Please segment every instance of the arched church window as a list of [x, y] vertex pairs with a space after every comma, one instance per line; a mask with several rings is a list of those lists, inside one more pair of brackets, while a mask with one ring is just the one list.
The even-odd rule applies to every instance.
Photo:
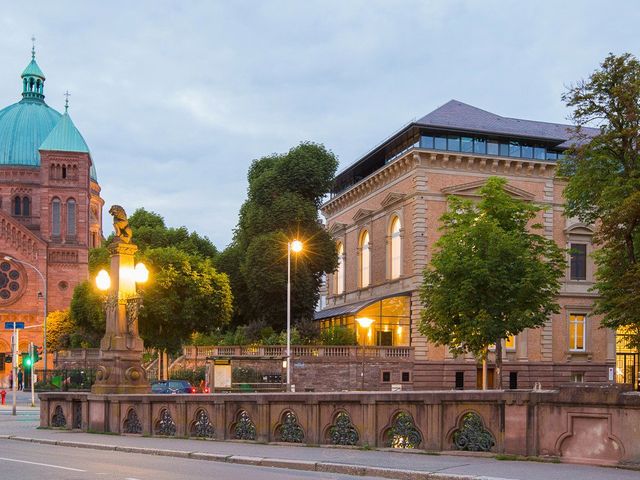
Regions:
[[70, 198], [67, 202], [67, 237], [74, 237], [76, 234], [76, 201]]
[[62, 166], [62, 178], [65, 179], [67, 178], [67, 168], [66, 166]]
[[392, 221], [390, 229], [390, 278], [395, 279], [399, 277], [401, 272], [401, 237], [400, 233], [401, 227], [400, 219], [396, 216]]
[[61, 204], [60, 200], [56, 198], [52, 200], [51, 208], [52, 220], [52, 236], [59, 237], [61, 233]]
[[13, 215], [16, 216], [20, 216], [22, 211], [21, 204], [21, 200], [19, 196], [16, 196], [13, 201]]
[[360, 241], [360, 284], [361, 288], [368, 287], [370, 282], [370, 259], [369, 238], [369, 234], [366, 230], [361, 234]]
[[30, 212], [31, 208], [30, 201], [29, 197], [24, 196], [22, 200], [22, 215], [26, 217], [30, 216]]

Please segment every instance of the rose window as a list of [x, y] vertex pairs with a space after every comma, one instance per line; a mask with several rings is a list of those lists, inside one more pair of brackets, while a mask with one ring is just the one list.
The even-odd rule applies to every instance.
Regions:
[[23, 273], [16, 264], [8, 261], [2, 261], [0, 264], [0, 301], [7, 302], [11, 302], [17, 300], [21, 294], [23, 289], [23, 285], [26, 279], [24, 278]]

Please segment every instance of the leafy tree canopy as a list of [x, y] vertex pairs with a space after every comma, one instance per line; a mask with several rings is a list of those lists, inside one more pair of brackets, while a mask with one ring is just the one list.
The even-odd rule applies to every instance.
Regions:
[[69, 348], [71, 345], [71, 337], [77, 331], [77, 327], [73, 321], [71, 320], [69, 311], [68, 309], [49, 312], [47, 316], [47, 346], [49, 351], [55, 352]]
[[285, 154], [268, 156], [254, 161], [248, 172], [248, 198], [242, 207], [233, 242], [219, 257], [218, 266], [229, 275], [234, 294], [234, 325], [240, 325], [262, 320], [277, 330], [281, 330], [286, 318], [287, 242], [297, 238], [305, 243], [303, 252], [292, 255], [292, 319], [310, 318], [318, 298], [318, 290], [324, 273], [334, 271], [337, 265], [337, 257], [335, 243], [319, 222], [318, 209], [331, 187], [338, 162], [335, 156], [322, 145], [311, 143], [302, 143]]
[[559, 278], [564, 274], [565, 263], [563, 251], [553, 241], [535, 232], [542, 225], [532, 223], [542, 208], [512, 197], [504, 189], [506, 179], [491, 176], [480, 190], [481, 200], [477, 203], [451, 196], [448, 211], [441, 217], [443, 234], [435, 245], [437, 249], [424, 273], [424, 282], [421, 288], [421, 299], [424, 306], [419, 330], [434, 343], [448, 346], [456, 354], [470, 352], [481, 358], [489, 345], [496, 344], [496, 375], [501, 389], [501, 340], [517, 334], [525, 329], [541, 326], [551, 314], [560, 311], [555, 298], [560, 288]]
[[[603, 325], [613, 328], [625, 327], [634, 337], [631, 345], [640, 346], [640, 265], [638, 261], [640, 254], [640, 62], [629, 53], [618, 56], [609, 54], [598, 69], [588, 79], [571, 86], [562, 97], [573, 110], [572, 119], [577, 126], [579, 140], [560, 163], [560, 173], [569, 180], [564, 192], [567, 201], [566, 210], [567, 216], [578, 217], [583, 223], [596, 225], [594, 241], [600, 248], [595, 255], [597, 270], [595, 288], [600, 295], [594, 312], [604, 314]], [[583, 126], [597, 126], [601, 132], [595, 136], [584, 135]]]

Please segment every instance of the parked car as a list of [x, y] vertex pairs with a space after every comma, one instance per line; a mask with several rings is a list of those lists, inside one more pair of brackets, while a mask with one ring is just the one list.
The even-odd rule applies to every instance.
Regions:
[[197, 392], [196, 388], [191, 385], [188, 381], [184, 380], [167, 380], [165, 381], [155, 381], [151, 383], [152, 393], [163, 394], [189, 394]]

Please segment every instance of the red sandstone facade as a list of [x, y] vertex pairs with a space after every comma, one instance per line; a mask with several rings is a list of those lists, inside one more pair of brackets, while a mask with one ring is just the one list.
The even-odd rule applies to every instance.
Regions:
[[[572, 280], [569, 267], [558, 300], [561, 310], [540, 328], [527, 330], [514, 337], [513, 344], [504, 349], [503, 383], [518, 388], [530, 388], [538, 381], [545, 388], [568, 382], [613, 382], [616, 378], [616, 332], [601, 327], [599, 318], [591, 314], [595, 293], [590, 291], [594, 280], [594, 266], [590, 256], [593, 229], [563, 215], [565, 183], [556, 177], [556, 163], [545, 159], [517, 158], [499, 154], [445, 151], [424, 147], [415, 137], [397, 141], [397, 150], [403, 151], [333, 195], [322, 207], [328, 229], [343, 248], [343, 271], [328, 276], [328, 296], [326, 309], [317, 316], [324, 322], [344, 311], [354, 314], [369, 301], [392, 296], [408, 296], [410, 300], [410, 344], [415, 350], [415, 363], [412, 376], [413, 389], [475, 388], [480, 381], [477, 361], [472, 356], [454, 357], [446, 347], [432, 345], [419, 331], [421, 305], [418, 291], [422, 281], [422, 272], [427, 265], [439, 235], [439, 219], [447, 207], [447, 196], [478, 197], [478, 190], [491, 175], [507, 178], [509, 191], [514, 197], [539, 204], [546, 208], [537, 220], [544, 226], [544, 235], [555, 240], [563, 249], [575, 244], [585, 245], [586, 255], [584, 278]], [[397, 218], [400, 222], [400, 275], [392, 279], [391, 268], [392, 221]], [[363, 232], [367, 232], [370, 263], [369, 284], [362, 286]], [[584, 319], [584, 332], [570, 322], [572, 318]], [[581, 336], [580, 345], [570, 339], [570, 334]], [[344, 287], [338, 284], [338, 275], [343, 275]]]

